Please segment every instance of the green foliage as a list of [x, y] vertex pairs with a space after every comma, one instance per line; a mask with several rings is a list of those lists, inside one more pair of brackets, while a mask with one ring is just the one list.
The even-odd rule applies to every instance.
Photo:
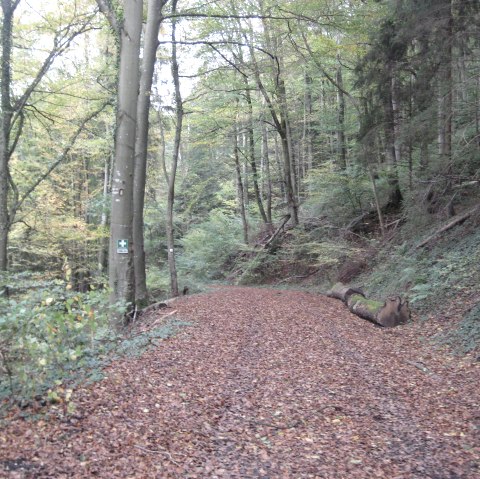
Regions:
[[[108, 314], [114, 310], [108, 303], [107, 291], [94, 291], [84, 294], [74, 293], [65, 289], [65, 283], [57, 280], [37, 282], [34, 275], [21, 274], [9, 279], [16, 279], [15, 287], [23, 292], [14, 299], [4, 298], [0, 301], [0, 403], [6, 404], [5, 399], [23, 403], [35, 397], [45, 397], [51, 402], [63, 399], [58, 396], [58, 385], [85, 378], [90, 381], [102, 379], [102, 368], [113, 359], [125, 356], [138, 356], [151, 346], [155, 346], [159, 340], [172, 336], [182, 327], [189, 324], [174, 319], [157, 328], [125, 338], [120, 331], [112, 329]], [[117, 305], [118, 310], [125, 310]]]
[[264, 251], [258, 252], [253, 251], [252, 254], [236, 262], [236, 270], [241, 272], [237, 281], [238, 284], [246, 285], [251, 284], [259, 284], [275, 274], [279, 268], [278, 258], [277, 256]]
[[[405, 293], [416, 313], [420, 314], [432, 311], [437, 315], [453, 301], [458, 300], [458, 295], [477, 291], [480, 280], [480, 271], [476, 265], [480, 264], [480, 234], [466, 229], [468, 227], [459, 227], [445, 234], [430, 250], [422, 249], [417, 251], [414, 247], [418, 239], [384, 251], [377, 258], [372, 270], [356, 280], [365, 286], [372, 297], [383, 298], [393, 294]], [[472, 350], [479, 345], [479, 309], [477, 304], [458, 325], [437, 339], [442, 342], [458, 346], [464, 351]], [[428, 236], [431, 231], [423, 229], [423, 235]]]
[[70, 371], [86, 365], [93, 354], [98, 354], [103, 348], [101, 340], [109, 336], [107, 295], [101, 291], [94, 291], [87, 294], [80, 294], [67, 291], [63, 282], [54, 280], [33, 290], [26, 291], [15, 299], [4, 298], [0, 303], [0, 350], [1, 354], [0, 371], [0, 398], [10, 395], [17, 397], [26, 397], [40, 394], [48, 385], [68, 375]]
[[240, 248], [242, 243], [242, 226], [239, 219], [229, 216], [218, 210], [213, 210], [206, 221], [191, 228], [181, 241], [184, 250], [178, 261], [178, 270], [187, 277], [211, 279], [216, 280], [224, 278], [229, 271], [225, 266], [228, 261], [232, 259]]
[[135, 335], [129, 338], [123, 339], [115, 349], [115, 353], [113, 357], [116, 358], [127, 356], [128, 357], [138, 357], [150, 348], [155, 347], [163, 340], [173, 336], [182, 328], [193, 325], [189, 322], [176, 320], [171, 320], [161, 326], [140, 334]]
[[[337, 170], [333, 162], [328, 162], [309, 172], [307, 180], [308, 196], [304, 206], [304, 212], [309, 217], [314, 218], [325, 216], [336, 225], [343, 225], [363, 211], [371, 211], [374, 207], [374, 201], [371, 183], [366, 172], [357, 167], [351, 167], [344, 171]], [[386, 197], [385, 181], [380, 181], [377, 186], [381, 193], [382, 198]]]
[[306, 266], [321, 267], [325, 267], [339, 264], [341, 261], [353, 256], [361, 250], [348, 242], [337, 238], [333, 238], [327, 228], [318, 227], [308, 231], [301, 229], [294, 230], [291, 234], [288, 242], [285, 246], [283, 253], [293, 263], [304, 262]]
[[266, 251], [262, 250], [254, 250], [238, 258], [235, 264], [235, 271], [239, 276], [238, 283], [243, 284], [259, 284], [263, 282], [272, 280], [276, 282], [287, 281], [289, 276], [298, 277], [305, 277], [315, 269], [322, 271], [322, 276], [326, 279], [330, 272], [339, 264], [348, 258], [358, 255], [362, 250], [348, 242], [333, 237], [330, 228], [318, 227], [306, 229], [299, 227], [289, 231], [287, 235], [270, 249]]
[[448, 344], [459, 350], [462, 353], [467, 353], [478, 348], [480, 344], [480, 303], [477, 303], [465, 316], [454, 330], [449, 332], [438, 338], [442, 343]]

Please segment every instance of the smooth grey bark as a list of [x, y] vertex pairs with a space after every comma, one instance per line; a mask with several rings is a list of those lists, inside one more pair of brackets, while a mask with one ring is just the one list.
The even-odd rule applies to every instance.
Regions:
[[276, 134], [274, 137], [274, 145], [275, 159], [277, 167], [278, 177], [278, 182], [279, 182], [283, 200], [287, 203], [287, 198], [284, 179], [283, 171], [283, 167], [281, 159], [280, 150], [278, 143], [278, 137]]
[[[253, 111], [253, 105], [251, 93], [251, 89], [248, 77], [246, 74], [242, 73], [242, 78], [245, 88], [245, 97], [247, 105], [247, 126], [246, 126], [248, 137], [248, 155], [252, 173], [252, 178], [255, 197], [262, 221], [266, 224], [268, 224], [268, 220], [263, 203], [261, 191], [259, 184], [259, 178], [256, 159], [255, 148], [254, 130]], [[238, 59], [241, 65], [245, 65], [244, 56], [241, 48], [239, 48], [237, 55], [238, 55]], [[241, 28], [240, 21], [239, 23], [239, 29]]]
[[[109, 215], [107, 206], [107, 202], [109, 198], [109, 194], [111, 187], [111, 173], [112, 159], [111, 155], [107, 155], [105, 158], [102, 195], [103, 199], [103, 204], [100, 222], [100, 224], [102, 231], [106, 231], [109, 223]], [[97, 273], [102, 274], [106, 271], [108, 254], [108, 239], [103, 237], [102, 236], [98, 256]]]
[[253, 108], [251, 94], [248, 79], [244, 77], [245, 89], [248, 113], [248, 121], [247, 125], [248, 139], [248, 154], [252, 171], [252, 178], [255, 196], [258, 208], [263, 221], [266, 225], [269, 222], [264, 208], [259, 186], [259, 182], [255, 151], [254, 129], [253, 122]]
[[399, 208], [403, 199], [400, 187], [398, 172], [399, 152], [397, 136], [397, 130], [395, 124], [396, 120], [395, 113], [395, 97], [394, 66], [390, 60], [387, 65], [388, 87], [383, 103], [385, 119], [384, 124], [385, 148], [385, 156], [389, 170], [390, 168], [388, 181], [391, 188], [389, 196], [388, 205], [390, 208], [397, 209]]
[[385, 232], [384, 221], [382, 210], [380, 204], [378, 195], [378, 191], [376, 185], [375, 177], [371, 170], [368, 171], [372, 186], [372, 191], [374, 196], [375, 204], [379, 221], [381, 232], [382, 238], [386, 237], [385, 236]]
[[282, 99], [285, 94], [285, 89], [280, 77], [280, 72], [277, 72], [277, 94], [280, 98], [280, 115], [278, 115], [272, 100], [261, 79], [259, 67], [257, 63], [253, 46], [249, 43], [250, 55], [252, 60], [254, 76], [258, 87], [264, 98], [268, 109], [271, 115], [276, 131], [280, 137], [283, 156], [283, 164], [284, 180], [287, 203], [291, 221], [294, 226], [298, 225], [298, 207], [295, 195], [295, 188], [293, 180], [292, 165], [287, 127], [286, 108], [286, 104]]
[[[167, 196], [167, 210], [166, 227], [167, 237], [168, 259], [170, 278], [171, 295], [175, 297], [179, 295], [178, 283], [176, 267], [175, 255], [173, 211], [175, 198], [175, 182], [180, 150], [183, 119], [184, 113], [183, 106], [183, 102], [180, 89], [179, 70], [177, 55], [176, 32], [176, 20], [174, 16], [172, 19], [172, 31], [171, 35], [172, 41], [172, 48], [171, 69], [174, 86], [175, 96], [175, 108], [176, 116], [175, 133], [171, 167], [169, 175], [165, 168], [165, 173], [168, 189]], [[172, 16], [176, 15], [177, 0], [172, 0]]]
[[[138, 93], [139, 89], [139, 69], [140, 43], [142, 27], [143, 0], [124, 0], [123, 24], [110, 20], [116, 16], [109, 10], [107, 17], [110, 21], [112, 28], [116, 30], [120, 38], [120, 43], [115, 146], [115, 161], [113, 167], [111, 207], [110, 245], [109, 258], [109, 284], [111, 291], [110, 300], [111, 304], [125, 303], [133, 303], [135, 299], [132, 222], [133, 218], [134, 153], [135, 149]], [[101, 9], [104, 2], [98, 2]], [[123, 245], [126, 249], [122, 250]]]
[[266, 184], [266, 212], [268, 223], [271, 224], [272, 222], [272, 184], [270, 166], [270, 158], [269, 151], [268, 136], [267, 123], [264, 121], [262, 121], [262, 153], [263, 161], [264, 173]]
[[[251, 24], [249, 26], [250, 39], [239, 23], [238, 26], [238, 34], [242, 36], [248, 48], [250, 56], [251, 68], [257, 87], [265, 100], [268, 110], [271, 114], [274, 126], [277, 132], [280, 137], [283, 155], [283, 165], [284, 183], [289, 213], [291, 223], [295, 226], [299, 225], [298, 212], [298, 205], [295, 193], [295, 173], [292, 166], [291, 147], [288, 131], [288, 116], [287, 112], [285, 84], [282, 77], [282, 71], [278, 57], [274, 55], [270, 55], [274, 70], [273, 77], [275, 85], [274, 95], [270, 95], [263, 83], [252, 40], [253, 36], [253, 28]], [[272, 50], [270, 43], [268, 25], [264, 22], [264, 28], [267, 39], [267, 47]], [[235, 5], [232, 1], [231, 6], [232, 10], [235, 14]], [[260, 2], [262, 9], [264, 8], [263, 3]], [[274, 100], [275, 96], [278, 100]]]
[[234, 140], [234, 155], [236, 178], [237, 183], [238, 201], [241, 218], [242, 222], [243, 232], [243, 239], [245, 244], [248, 245], [248, 234], [249, 228], [246, 214], [244, 194], [244, 189], [242, 180], [240, 160], [239, 155], [238, 132], [237, 122], [234, 128], [233, 136]]
[[303, 160], [303, 176], [305, 177], [308, 170], [312, 169], [313, 163], [312, 131], [312, 89], [312, 79], [308, 72], [305, 72], [304, 79], [304, 86], [305, 90], [304, 95], [304, 115], [303, 122], [302, 145], [303, 150], [302, 154]]
[[137, 125], [135, 147], [134, 185], [133, 196], [133, 235], [134, 257], [135, 287], [135, 298], [136, 304], [142, 305], [148, 301], [148, 295], [146, 280], [146, 268], [144, 244], [144, 208], [146, 177], [149, 124], [149, 113], [151, 101], [151, 92], [158, 45], [158, 37], [162, 16], [162, 8], [167, 0], [149, 0], [143, 50], [143, 56], [140, 75], [140, 82], [137, 109]]

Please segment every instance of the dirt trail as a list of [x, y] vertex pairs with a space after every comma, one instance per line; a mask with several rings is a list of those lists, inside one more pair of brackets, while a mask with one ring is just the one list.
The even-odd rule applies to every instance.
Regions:
[[108, 379], [76, 392], [77, 417], [33, 424], [15, 420], [0, 436], [0, 477], [37, 478], [53, 477], [146, 478], [348, 478], [463, 479], [480, 477], [480, 383], [479, 364], [452, 358], [415, 339], [417, 326], [407, 325], [391, 330], [380, 329], [350, 314], [341, 302], [308, 293], [249, 288], [221, 288], [211, 293], [184, 298], [175, 303], [178, 317], [195, 324], [141, 358], [117, 362], [107, 370]]

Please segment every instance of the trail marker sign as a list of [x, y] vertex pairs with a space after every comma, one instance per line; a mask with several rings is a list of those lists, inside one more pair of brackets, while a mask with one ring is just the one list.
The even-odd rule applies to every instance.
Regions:
[[128, 246], [128, 239], [118, 239], [117, 242], [117, 246], [116, 250], [118, 254], [128, 254], [129, 251]]

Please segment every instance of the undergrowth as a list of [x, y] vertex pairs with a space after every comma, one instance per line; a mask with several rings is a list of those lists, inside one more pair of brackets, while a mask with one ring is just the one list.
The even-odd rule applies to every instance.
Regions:
[[462, 235], [460, 230], [446, 235], [432, 247], [428, 248], [416, 249], [413, 241], [404, 243], [384, 250], [377, 256], [373, 269], [360, 277], [355, 281], [362, 284], [370, 294], [382, 297], [397, 293], [404, 293], [417, 310], [424, 311], [438, 307], [439, 299], [453, 298], [461, 291], [476, 288], [480, 280], [480, 271], [477, 266], [480, 262], [480, 232]]
[[15, 284], [17, 293], [13, 296], [0, 299], [0, 410], [15, 404], [22, 406], [28, 404], [33, 400], [55, 400], [65, 384], [83, 380], [96, 380], [102, 378], [102, 368], [115, 358], [142, 354], [149, 345], [154, 345], [156, 341], [174, 335], [178, 328], [186, 324], [173, 320], [150, 331], [126, 338], [123, 332], [111, 326], [109, 316], [119, 305], [113, 308], [108, 305], [108, 293], [104, 291], [91, 291], [87, 293], [77, 293], [67, 290], [63, 281], [57, 280], [43, 281], [36, 285], [34, 276], [22, 275], [21, 278], [8, 278], [10, 284]]
[[468, 353], [477, 349], [480, 344], [480, 303], [477, 303], [463, 318], [455, 329], [449, 331], [436, 338], [438, 342], [451, 346], [461, 353]]

